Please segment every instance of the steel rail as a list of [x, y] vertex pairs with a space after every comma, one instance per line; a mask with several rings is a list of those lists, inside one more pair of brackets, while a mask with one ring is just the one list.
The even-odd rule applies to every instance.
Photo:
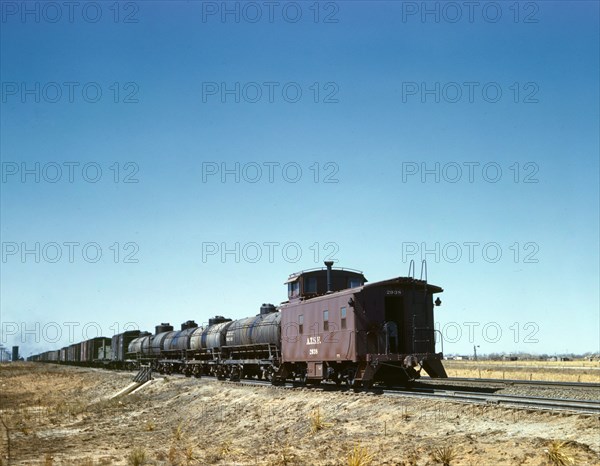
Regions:
[[468, 378], [462, 378], [454, 377], [434, 379], [425, 377], [417, 380], [421, 382], [433, 384], [439, 384], [451, 382], [464, 382], [471, 383], [494, 384], [517, 385], [541, 386], [575, 388], [594, 389], [600, 389], [600, 383], [586, 382], [569, 382], [553, 381], [531, 380], [509, 379], [490, 379]]
[[[546, 410], [569, 411], [581, 414], [600, 414], [600, 401], [590, 400], [582, 400], [515, 395], [491, 394], [458, 390], [439, 390], [423, 388], [397, 389], [359, 389], [353, 391], [366, 393], [383, 394], [389, 396], [401, 396], [417, 398], [428, 398], [467, 403], [474, 403], [515, 408]], [[274, 387], [287, 389], [300, 388], [316, 389], [323, 391], [347, 391], [352, 389], [340, 388], [333, 384], [309, 385], [287, 384]], [[228, 381], [219, 381], [209, 376], [204, 376], [204, 378], [227, 384], [254, 386], [273, 387], [269, 381], [249, 379], [243, 379], [238, 382]]]
[[[309, 385], [291, 382], [284, 383], [274, 386], [270, 381], [255, 379], [242, 379], [238, 381], [220, 380], [213, 376], [202, 376], [202, 379], [224, 384], [238, 386], [242, 385], [258, 387], [288, 389], [301, 388], [325, 391], [353, 391], [359, 393], [383, 394], [389, 396], [400, 396], [418, 398], [431, 398], [464, 403], [481, 404], [527, 409], [554, 410], [584, 414], [600, 415], [600, 401], [594, 400], [583, 400], [516, 395], [494, 394], [462, 390], [459, 388], [475, 388], [456, 386], [457, 390], [452, 390], [417, 387], [407, 388], [389, 388], [383, 389], [378, 387], [367, 389], [363, 388], [355, 389], [345, 387], [341, 388], [334, 384]], [[169, 377], [186, 378], [183, 374], [170, 374]], [[438, 379], [442, 381], [455, 381], [458, 379]], [[467, 380], [480, 381], [485, 379], [462, 379]], [[501, 380], [487, 379], [497, 382], [504, 382]]]
[[515, 395], [493, 394], [488, 394], [477, 392], [442, 390], [420, 389], [409, 389], [407, 390], [383, 390], [383, 393], [394, 396], [403, 396], [414, 397], [447, 399], [453, 401], [457, 401], [477, 403], [491, 404], [499, 406], [516, 406], [526, 408], [575, 411], [579, 413], [594, 414], [600, 414], [600, 402], [591, 400], [582, 400]]

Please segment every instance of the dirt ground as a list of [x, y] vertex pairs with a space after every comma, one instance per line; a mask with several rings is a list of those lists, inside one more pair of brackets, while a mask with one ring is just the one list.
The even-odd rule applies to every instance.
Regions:
[[348, 392], [325, 392], [313, 389], [293, 389], [242, 386], [210, 380], [159, 376], [136, 393], [111, 401], [109, 397], [130, 383], [133, 374], [81, 368], [27, 363], [0, 366], [0, 461], [1, 465], [176, 465], [199, 464], [232, 465], [429, 465], [442, 464], [461, 465], [537, 465], [560, 464], [551, 460], [550, 455], [563, 456], [563, 464], [600, 465], [600, 417], [520, 410]]

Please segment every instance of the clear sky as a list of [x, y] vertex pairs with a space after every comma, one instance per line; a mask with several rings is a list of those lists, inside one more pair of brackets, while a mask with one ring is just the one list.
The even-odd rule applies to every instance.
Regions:
[[599, 351], [599, 3], [594, 1], [484, 2], [469, 6], [461, 2], [243, 2], [161, 1], [56, 3], [2, 1], [1, 38], [1, 313], [3, 345], [20, 344], [24, 356], [98, 335], [110, 336], [129, 323], [146, 330], [161, 322], [206, 321], [216, 313], [237, 319], [257, 313], [262, 302], [280, 303], [287, 296], [283, 283], [290, 272], [320, 266], [325, 258], [334, 258], [339, 266], [362, 269], [370, 282], [407, 274], [413, 258], [418, 279], [425, 258], [429, 281], [445, 288], [436, 317], [447, 353], [470, 353], [477, 344], [481, 353], [523, 351], [542, 353]]

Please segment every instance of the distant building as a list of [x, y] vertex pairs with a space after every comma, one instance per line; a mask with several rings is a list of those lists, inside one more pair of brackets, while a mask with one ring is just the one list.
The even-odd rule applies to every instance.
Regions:
[[5, 362], [9, 362], [11, 359], [11, 355], [4, 347], [0, 347], [0, 363]]

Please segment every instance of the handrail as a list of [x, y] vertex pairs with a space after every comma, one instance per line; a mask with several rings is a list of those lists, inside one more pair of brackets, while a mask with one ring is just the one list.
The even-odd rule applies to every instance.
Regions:
[[[435, 333], [439, 333], [440, 334], [441, 350], [442, 354], [444, 352], [443, 349], [443, 335], [440, 329], [434, 329], [434, 345], [435, 345]], [[434, 350], [435, 350], [435, 346], [434, 346]]]
[[[427, 331], [428, 332], [433, 331], [434, 335], [434, 352], [435, 350], [435, 333], [439, 333], [440, 335], [441, 347], [442, 351], [441, 351], [443, 354], [443, 336], [442, 332], [438, 329], [433, 328], [429, 327], [414, 327], [412, 328], [413, 334], [413, 346], [414, 344], [415, 336], [416, 332], [422, 331], [421, 332]], [[425, 340], [420, 340], [423, 341]]]
[[423, 272], [425, 272], [425, 282], [427, 282], [427, 265], [426, 260], [422, 260], [421, 267], [421, 272], [420, 279], [422, 282], [423, 278]]
[[[289, 278], [300, 275], [304, 273], [316, 271], [325, 271], [328, 269], [324, 267], [315, 267], [317, 268], [306, 269], [290, 274], [288, 278]], [[358, 273], [363, 274], [363, 271], [356, 269], [340, 267], [333, 267], [332, 270], [341, 271], [346, 271]]]

